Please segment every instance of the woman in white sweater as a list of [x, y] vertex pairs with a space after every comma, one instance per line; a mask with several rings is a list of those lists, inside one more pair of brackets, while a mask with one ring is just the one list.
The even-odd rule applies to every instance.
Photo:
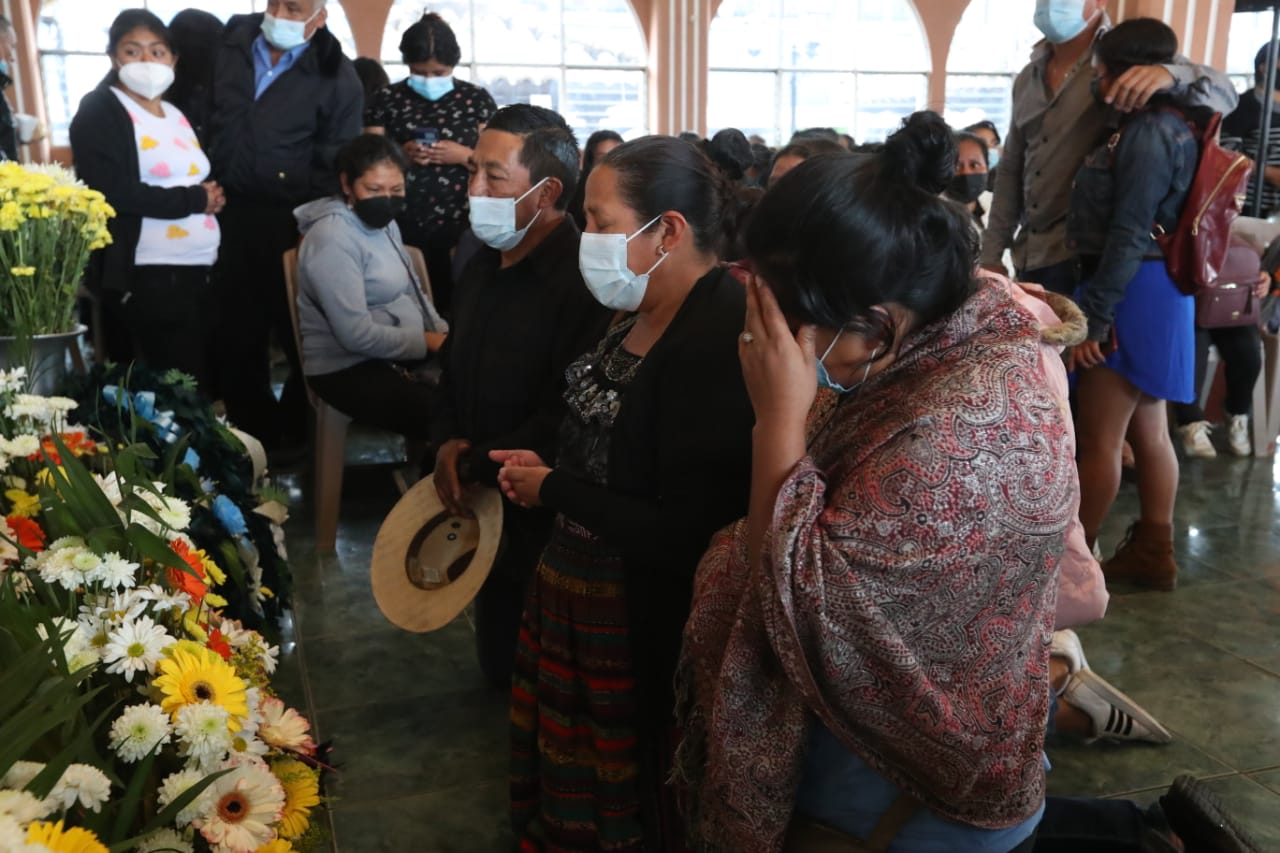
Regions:
[[309, 385], [323, 400], [354, 419], [415, 438], [426, 438], [431, 392], [421, 378], [420, 367], [442, 344], [449, 328], [424, 293], [394, 219], [404, 208], [406, 162], [402, 151], [384, 137], [365, 134], [347, 145], [337, 156], [343, 196], [322, 199], [300, 206], [294, 213], [304, 236], [299, 253], [299, 289], [297, 297], [304, 369]]

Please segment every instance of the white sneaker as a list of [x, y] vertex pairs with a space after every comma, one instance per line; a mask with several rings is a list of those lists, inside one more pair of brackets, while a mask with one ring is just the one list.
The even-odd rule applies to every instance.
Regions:
[[1083, 651], [1082, 645], [1076, 633], [1068, 628], [1054, 632], [1051, 639], [1050, 656], [1064, 659], [1068, 665], [1068, 672], [1072, 675], [1089, 667]]
[[1229, 423], [1229, 446], [1232, 453], [1239, 457], [1248, 457], [1252, 455], [1252, 444], [1249, 433], [1249, 419], [1247, 415], [1231, 415]]
[[1217, 454], [1215, 449], [1209, 438], [1209, 433], [1213, 427], [1206, 421], [1199, 421], [1177, 428], [1182, 437], [1183, 449], [1188, 458], [1216, 458]]
[[1093, 721], [1094, 735], [1092, 740], [1105, 739], [1124, 741], [1145, 741], [1161, 744], [1172, 743], [1172, 735], [1153, 716], [1091, 670], [1083, 669], [1071, 676], [1062, 696], [1062, 701], [1086, 713]]

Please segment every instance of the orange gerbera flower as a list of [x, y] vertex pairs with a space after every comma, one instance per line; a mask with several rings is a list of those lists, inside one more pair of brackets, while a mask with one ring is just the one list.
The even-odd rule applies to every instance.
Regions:
[[[97, 444], [83, 431], [74, 431], [60, 434], [61, 440], [74, 457], [80, 457], [97, 451]], [[35, 461], [52, 460], [55, 465], [61, 465], [61, 458], [51, 436], [42, 440], [42, 450], [30, 458]]]
[[34, 521], [28, 518], [16, 516], [10, 516], [5, 520], [21, 546], [35, 552], [43, 551], [46, 540], [46, 535]]
[[167, 574], [171, 586], [176, 590], [187, 593], [196, 604], [200, 604], [208, 592], [208, 579], [200, 555], [195, 551], [183, 539], [175, 538], [168, 543], [173, 550], [191, 570], [190, 572], [168, 567]]
[[218, 654], [225, 660], [230, 660], [232, 653], [232, 649], [230, 644], [221, 632], [217, 629], [213, 629], [210, 633], [209, 638], [206, 644], [208, 648]]

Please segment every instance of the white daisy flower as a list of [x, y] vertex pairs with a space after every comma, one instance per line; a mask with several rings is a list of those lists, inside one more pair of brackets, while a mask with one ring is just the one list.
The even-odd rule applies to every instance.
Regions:
[[36, 797], [27, 791], [11, 790], [0, 790], [0, 815], [12, 818], [21, 824], [27, 824], [35, 820], [41, 820], [53, 812], [52, 804]]
[[193, 823], [217, 853], [257, 849], [276, 838], [276, 832], [272, 827], [282, 816], [285, 803], [285, 793], [282, 786], [264, 762], [259, 759], [244, 759], [231, 764], [232, 772], [217, 779], [210, 787], [205, 811]]
[[[75, 671], [98, 662], [100, 653], [94, 643], [94, 636], [85, 626], [63, 617], [53, 617], [52, 621], [59, 636], [62, 640], [64, 657], [67, 663], [69, 671]], [[37, 625], [37, 632], [42, 639], [47, 640], [48, 634], [45, 625]]]
[[107, 776], [96, 767], [85, 764], [73, 764], [68, 767], [54, 787], [48, 798], [63, 809], [70, 809], [78, 802], [81, 806], [98, 813], [110, 797], [110, 782]]
[[266, 643], [264, 639], [263, 644], [263, 649], [260, 658], [264, 669], [267, 674], [274, 674], [278, 665], [279, 647]]
[[129, 706], [113, 723], [110, 730], [110, 746], [125, 762], [132, 763], [139, 761], [154, 751], [157, 746], [170, 742], [171, 730], [169, 717], [159, 706], [147, 703]]
[[131, 622], [127, 622], [108, 633], [108, 642], [103, 651], [103, 661], [108, 664], [107, 672], [123, 674], [127, 682], [132, 682], [133, 675], [140, 670], [153, 675], [157, 664], [163, 657], [164, 650], [177, 641], [162, 626], [158, 625], [148, 616], [141, 616]]
[[[162, 781], [158, 794], [158, 802], [162, 810], [204, 778], [206, 774], [192, 768], [187, 768], [168, 776]], [[207, 796], [207, 790], [201, 796], [196, 798], [178, 813], [175, 819], [175, 826], [186, 827], [204, 811], [203, 799]]]
[[177, 713], [174, 726], [182, 745], [182, 754], [202, 768], [210, 768], [222, 761], [233, 745], [233, 737], [229, 727], [229, 715], [226, 709], [206, 701], [183, 706]]
[[98, 583], [110, 589], [125, 588], [132, 587], [139, 564], [126, 560], [117, 553], [112, 552], [103, 556], [99, 564], [86, 578], [92, 583]]
[[25, 433], [9, 438], [0, 438], [0, 449], [4, 454], [13, 458], [25, 458], [37, 454], [41, 449], [41, 442], [37, 436]]
[[194, 849], [191, 843], [180, 833], [172, 829], [165, 828], [158, 831], [148, 836], [134, 848], [135, 853], [193, 853]]
[[[28, 568], [38, 572], [43, 580], [47, 583], [59, 585], [68, 590], [73, 591], [85, 580], [75, 561], [86, 551], [84, 540], [78, 537], [62, 537], [53, 541], [46, 550], [28, 561]], [[94, 556], [94, 565], [98, 562]]]
[[123, 494], [121, 481], [115, 472], [111, 472], [105, 476], [94, 474], [93, 477], [95, 481], [110, 501], [113, 507], [118, 507], [123, 499]]
[[135, 848], [135, 853], [193, 853], [194, 849], [192, 844], [181, 834], [174, 830], [166, 828], [158, 831], [148, 836]]
[[181, 613], [191, 608], [192, 600], [187, 593], [179, 591], [169, 591], [157, 584], [151, 584], [145, 587], [138, 587], [133, 591], [140, 599], [151, 602], [151, 608], [159, 614], [167, 610], [174, 610]]
[[0, 788], [20, 790], [25, 789], [30, 783], [45, 767], [44, 763], [25, 761], [16, 761], [0, 780]]
[[24, 851], [29, 849], [25, 842], [27, 831], [15, 818], [7, 815], [0, 814], [0, 851]]
[[6, 371], [0, 371], [0, 394], [7, 394], [22, 391], [26, 386], [27, 371], [25, 366], [18, 366]]

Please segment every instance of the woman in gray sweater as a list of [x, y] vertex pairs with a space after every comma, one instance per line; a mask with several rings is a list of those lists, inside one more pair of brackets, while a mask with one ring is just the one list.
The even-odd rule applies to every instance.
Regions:
[[294, 210], [303, 238], [299, 254], [299, 288], [297, 298], [304, 370], [310, 387], [325, 401], [354, 419], [414, 438], [426, 438], [431, 394], [418, 369], [443, 343], [448, 327], [422, 290], [422, 285], [406, 252], [395, 218], [404, 208], [406, 163], [401, 150], [383, 136], [363, 135], [347, 145], [337, 156], [343, 196], [319, 199]]

